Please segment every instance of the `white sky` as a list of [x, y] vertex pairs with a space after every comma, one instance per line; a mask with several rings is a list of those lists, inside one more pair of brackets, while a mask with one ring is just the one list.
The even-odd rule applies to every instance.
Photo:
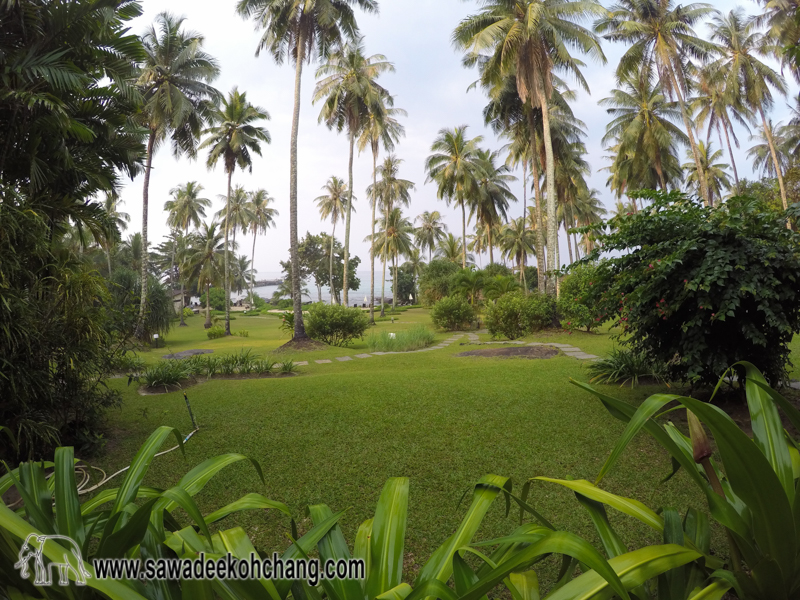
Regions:
[[[437, 200], [435, 184], [425, 184], [424, 162], [439, 129], [467, 124], [471, 135], [484, 135], [484, 146], [497, 150], [503, 145], [483, 123], [482, 112], [486, 100], [480, 91], [465, 91], [476, 78], [476, 71], [462, 68], [460, 54], [452, 49], [450, 35], [460, 20], [477, 9], [477, 2], [458, 0], [380, 0], [380, 16], [359, 14], [358, 18], [368, 54], [384, 54], [397, 70], [381, 78], [381, 82], [396, 98], [396, 106], [407, 110], [406, 135], [395, 151], [405, 162], [400, 176], [417, 183], [411, 205], [404, 213], [412, 219], [424, 211], [440, 210], [453, 234], [461, 235], [460, 211]], [[247, 92], [249, 101], [269, 111], [272, 120], [264, 124], [272, 135], [272, 144], [262, 147], [262, 157], [255, 157], [252, 173], [236, 171], [233, 183], [249, 189], [264, 188], [271, 194], [280, 213], [276, 227], [257, 239], [255, 267], [261, 274], [280, 270], [279, 261], [289, 257], [289, 143], [293, 100], [294, 68], [288, 63], [278, 67], [267, 53], [254, 57], [260, 34], [235, 14], [235, 0], [143, 0], [145, 14], [133, 23], [133, 31], [140, 34], [160, 11], [186, 16], [185, 28], [205, 34], [205, 49], [218, 59], [222, 71], [214, 86], [226, 94], [234, 85]], [[304, 68], [299, 145], [299, 236], [330, 230], [330, 224], [321, 222], [313, 200], [322, 193], [321, 188], [332, 174], [347, 179], [348, 143], [345, 135], [330, 131], [318, 121], [320, 106], [311, 106], [316, 65]], [[225, 192], [226, 179], [222, 167], [207, 171], [204, 154], [194, 161], [173, 158], [166, 144], [154, 159], [150, 193], [149, 235], [152, 249], [168, 232], [163, 205], [173, 187], [191, 180], [200, 181], [213, 205], [209, 218], [225, 204], [217, 197]], [[605, 153], [600, 142], [609, 118], [597, 104], [614, 86], [614, 69], [624, 47], [603, 43], [608, 65], [589, 63], [584, 70], [592, 95], [581, 94], [573, 106], [576, 116], [588, 124], [588, 157], [593, 173], [589, 181], [609, 209], [615, 202], [606, 186]], [[372, 158], [369, 152], [356, 157], [354, 168], [354, 189], [358, 200], [351, 228], [351, 252], [362, 259], [360, 270], [369, 269], [369, 247], [362, 240], [369, 233], [370, 217], [365, 190], [372, 181]], [[122, 210], [132, 215], [127, 235], [141, 229], [142, 176], [124, 188]], [[738, 136], [743, 147], [735, 154], [740, 177], [753, 177], [744, 153], [749, 145], [747, 133], [741, 130]], [[713, 1], [714, 6], [723, 12], [741, 4], [750, 15], [760, 10], [754, 2]], [[522, 173], [517, 173], [520, 180], [511, 187], [520, 201], [509, 210], [511, 218], [522, 215]], [[772, 116], [777, 121], [788, 118], [787, 100], [779, 99]], [[239, 235], [240, 252], [250, 254], [252, 238]], [[338, 225], [336, 238], [343, 239], [343, 226]], [[561, 248], [562, 263], [567, 256], [565, 247]], [[798, 88], [789, 80], [792, 95]]]

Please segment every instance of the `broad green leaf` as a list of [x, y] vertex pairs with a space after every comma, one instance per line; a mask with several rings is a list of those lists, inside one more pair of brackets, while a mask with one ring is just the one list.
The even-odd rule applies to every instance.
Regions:
[[[348, 560], [352, 557], [341, 529], [337, 524], [329, 530], [327, 534], [318, 542], [317, 546], [320, 559], [323, 564], [327, 561]], [[363, 582], [351, 579], [337, 579], [329, 580], [325, 579], [322, 583], [328, 593], [330, 600], [338, 599], [343, 600], [362, 598], [365, 594], [362, 587]], [[332, 516], [332, 511], [326, 504], [308, 506], [312, 521], [316, 526]]]
[[791, 582], [790, 578], [785, 576], [782, 572], [777, 561], [769, 558], [765, 558], [754, 567], [751, 575], [760, 593], [758, 597], [773, 600], [787, 600], [787, 582]]
[[790, 504], [793, 500], [794, 494], [794, 480], [791, 459], [784, 438], [784, 430], [776, 404], [771, 400], [769, 395], [756, 382], [766, 384], [762, 374], [754, 365], [748, 362], [743, 361], [736, 364], [743, 366], [746, 372], [745, 390], [751, 418], [751, 426], [753, 431], [755, 444], [762, 452], [772, 467], [782, 485]]
[[183, 488], [178, 487], [174, 487], [165, 491], [162, 496], [185, 510], [189, 516], [193, 519], [205, 536], [210, 539], [211, 535], [208, 526], [199, 509], [193, 499]]
[[403, 583], [377, 597], [377, 600], [405, 600], [413, 591], [410, 585]]
[[[48, 514], [43, 510], [38, 501], [38, 495], [35, 490], [32, 490], [17, 479], [13, 472], [9, 472], [10, 479], [22, 498], [24, 505], [24, 511], [27, 515], [30, 522], [33, 527], [38, 529], [47, 535], [51, 535], [55, 534], [53, 519], [51, 513], [48, 519]], [[31, 463], [23, 463], [19, 469], [20, 478], [24, 478], [30, 471], [30, 467]], [[45, 508], [49, 512], [51, 511], [49, 502]], [[27, 479], [32, 478], [28, 474]]]
[[539, 583], [536, 573], [531, 570], [520, 573], [511, 572], [508, 578], [510, 585], [509, 590], [515, 600], [540, 600]]
[[371, 553], [370, 549], [372, 532], [373, 519], [368, 519], [362, 523], [359, 527], [356, 537], [353, 554], [354, 558], [360, 559], [364, 561], [366, 574], [371, 571]]
[[411, 594], [405, 600], [419, 600], [423, 598], [437, 598], [441, 600], [459, 600], [459, 597], [446, 585], [442, 581], [435, 579], [430, 579], [419, 586], [415, 587]]
[[0, 431], [7, 436], [11, 444], [15, 451], [18, 451], [18, 445], [14, 435], [10, 428], [0, 425]]
[[623, 600], [630, 600], [630, 596], [623, 586], [619, 578], [606, 560], [587, 542], [574, 534], [560, 531], [550, 533], [540, 541], [517, 552], [501, 563], [471, 588], [467, 594], [461, 596], [460, 600], [477, 600], [493, 588], [512, 573], [517, 572], [529, 566], [539, 557], [549, 554], [562, 554], [573, 557], [593, 569], [603, 578], [608, 581], [611, 587]]
[[[100, 492], [81, 506], [81, 514], [85, 516], [89, 515], [101, 506], [109, 502], [115, 501], [118, 495], [119, 489], [115, 489], [105, 490]], [[159, 497], [163, 494], [164, 490], [144, 486], [140, 486], [137, 492], [137, 498], [150, 498]]]
[[372, 536], [370, 545], [371, 557], [371, 568], [368, 574], [366, 585], [367, 597], [373, 598], [401, 584], [404, 553], [404, 546], [407, 518], [409, 483], [408, 478], [390, 478], [384, 486], [376, 508], [372, 526]]
[[422, 584], [432, 579], [437, 579], [442, 582], [446, 582], [452, 574], [452, 557], [456, 550], [463, 546], [468, 545], [477, 531], [492, 502], [502, 490], [510, 491], [510, 479], [494, 475], [486, 475], [476, 484], [471, 505], [456, 532], [448, 538], [443, 545], [437, 549], [422, 568], [415, 584], [415, 594]]
[[285, 504], [275, 501], [270, 500], [259, 494], [252, 493], [244, 496], [238, 500], [215, 511], [204, 518], [205, 522], [209, 525], [226, 517], [233, 513], [245, 510], [270, 509], [276, 509], [291, 517], [291, 513]]
[[[462, 557], [458, 551], [453, 555], [453, 578], [456, 594], [460, 596], [464, 594], [478, 581], [478, 577], [475, 573]], [[480, 600], [487, 600], [485, 596]]]
[[[673, 545], [663, 545], [661, 546], [651, 546], [621, 555], [610, 560], [609, 564], [626, 590], [632, 590], [660, 574], [691, 562], [701, 557], [699, 553], [681, 546]], [[618, 594], [602, 576], [595, 571], [589, 571], [571, 581], [549, 596], [545, 600], [609, 600]]]
[[720, 581], [716, 581], [701, 590], [694, 591], [689, 597], [688, 600], [721, 600], [732, 586]]
[[138, 489], [155, 455], [161, 447], [168, 436], [172, 433], [178, 441], [178, 445], [183, 453], [183, 439], [176, 429], [162, 425], [154, 431], [145, 443], [141, 447], [134, 458], [127, 472], [125, 479], [119, 489], [118, 494], [111, 509], [111, 515], [121, 511], [124, 506], [131, 502], [137, 497]]
[[613, 558], [627, 552], [627, 548], [609, 522], [608, 517], [603, 504], [576, 492], [575, 494], [580, 504], [584, 506], [588, 512], [597, 531], [608, 557]]
[[55, 451], [54, 461], [55, 465], [54, 477], [55, 483], [54, 494], [56, 523], [59, 534], [69, 536], [82, 548], [85, 538], [85, 534], [78, 496], [77, 485], [75, 477], [75, 468], [74, 451], [72, 447], [58, 447]]
[[118, 530], [108, 535], [104, 535], [96, 552], [97, 558], [123, 558], [128, 551], [142, 542], [149, 523], [150, 514], [157, 499], [152, 499], [137, 509], [125, 525]]
[[[251, 556], [259, 557], [258, 553], [246, 533], [241, 527], [235, 528], [219, 532], [219, 538], [225, 550], [240, 559], [250, 560]], [[264, 572], [258, 581], [263, 589], [258, 598], [264, 598], [263, 593], [265, 590], [271, 600], [281, 600], [274, 584], [271, 580], [264, 577]]]

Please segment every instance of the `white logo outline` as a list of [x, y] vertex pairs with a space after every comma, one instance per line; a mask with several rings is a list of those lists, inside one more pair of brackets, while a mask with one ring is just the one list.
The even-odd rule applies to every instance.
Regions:
[[[43, 535], [31, 533], [26, 538], [18, 554], [18, 560], [13, 567], [20, 570], [20, 577], [27, 580], [30, 576], [29, 569], [29, 560], [34, 557], [34, 567], [35, 575], [33, 584], [37, 586], [53, 586], [51, 568], [55, 565], [59, 570], [59, 586], [68, 586], [70, 582], [68, 575], [70, 569], [75, 575], [75, 584], [79, 586], [87, 585], [86, 579], [92, 577], [84, 566], [80, 548], [72, 538], [61, 535]], [[51, 561], [48, 565], [44, 565], [43, 552], [44, 544], [49, 540], [58, 540], [66, 542], [71, 546], [70, 551], [77, 561], [77, 568], [70, 562], [68, 553], [65, 548], [62, 562]], [[39, 544], [38, 548], [34, 548], [31, 543], [33, 539]]]

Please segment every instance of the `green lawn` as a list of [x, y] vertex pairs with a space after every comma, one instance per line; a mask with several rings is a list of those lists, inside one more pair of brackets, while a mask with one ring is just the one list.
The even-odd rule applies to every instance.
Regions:
[[[549, 360], [458, 358], [453, 355], [475, 346], [456, 344], [426, 353], [383, 356], [348, 362], [300, 367], [298, 377], [245, 380], [213, 380], [187, 390], [201, 430], [187, 445], [185, 460], [177, 451], [155, 460], [144, 484], [165, 488], [175, 483], [190, 468], [209, 457], [228, 452], [243, 453], [260, 461], [267, 484], [263, 487], [252, 467], [238, 464], [219, 474], [197, 498], [204, 513], [254, 491], [288, 504], [304, 529], [303, 510], [308, 503], [325, 502], [335, 509], [349, 508], [342, 525], [351, 544], [360, 521], [372, 516], [383, 482], [390, 476], [411, 477], [407, 550], [412, 573], [455, 528], [465, 508], [456, 506], [463, 493], [486, 472], [512, 477], [517, 491], [528, 478], [539, 475], [593, 480], [623, 428], [594, 398], [568, 383], [570, 378], [587, 381], [583, 362], [562, 355]], [[191, 427], [181, 393], [143, 397], [119, 378], [109, 384], [124, 392], [124, 408], [110, 413], [107, 453], [95, 463], [111, 472], [127, 464], [154, 427], [167, 424], [187, 433]], [[609, 490], [639, 499], [652, 507], [703, 508], [704, 503], [681, 472], [667, 484], [658, 483], [670, 470], [669, 458], [647, 437], [637, 437], [603, 485]], [[239, 317], [231, 330], [249, 329], [250, 338], [205, 339], [202, 318], [194, 317], [187, 328], [175, 328], [167, 337], [168, 347], [145, 354], [150, 363], [166, 352], [202, 347], [230, 353], [249, 346], [259, 353], [270, 352], [285, 342], [277, 319]], [[592, 537], [592, 526], [572, 496], [556, 486], [536, 484], [530, 501], [558, 526]], [[224, 520], [222, 526], [244, 525], [261, 551], [287, 547], [288, 520], [273, 514], [251, 512]], [[569, 343], [594, 354], [605, 355], [613, 345], [608, 333], [539, 335], [530, 339]], [[656, 540], [653, 534], [626, 517], [612, 513], [611, 519], [632, 547]], [[517, 520], [504, 517], [501, 499], [487, 516], [480, 539], [510, 532]], [[365, 342], [344, 349], [333, 349], [293, 356], [299, 361], [365, 353]], [[379, 323], [376, 327], [396, 330], [429, 320], [428, 312], [419, 308], [399, 315], [399, 324]], [[606, 386], [606, 391], [635, 403], [662, 388], [655, 387], [631, 389]], [[436, 339], [451, 337], [442, 331]]]

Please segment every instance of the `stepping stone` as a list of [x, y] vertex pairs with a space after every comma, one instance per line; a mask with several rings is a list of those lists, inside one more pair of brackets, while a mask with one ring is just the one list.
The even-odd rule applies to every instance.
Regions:
[[303, 361], [299, 362], [294, 362], [295, 366], [308, 366], [308, 362], [306, 361]]
[[373, 355], [371, 356], [381, 356], [386, 354], [388, 353], [382, 352], [375, 352], [371, 354]]
[[597, 356], [583, 352], [577, 354], [571, 355], [578, 359], [585, 360], [589, 360], [596, 359], [600, 358]]
[[544, 346], [547, 345], [539, 342], [538, 342], [527, 343], [528, 346]]
[[359, 354], [354, 356], [357, 358], [362, 359], [373, 357], [372, 356], [371, 354]]
[[330, 360], [316, 360], [315, 362], [318, 364], [330, 364], [333, 362]]
[[337, 357], [336, 360], [342, 362], [350, 361], [354, 360], [351, 358], [353, 357], [347, 356], [343, 357]]
[[560, 349], [565, 348], [572, 348], [574, 347], [568, 344], [550, 343], [552, 344], [546, 344]]
[[561, 348], [561, 351], [568, 354], [575, 353], [577, 353], [584, 352], [578, 348]]

